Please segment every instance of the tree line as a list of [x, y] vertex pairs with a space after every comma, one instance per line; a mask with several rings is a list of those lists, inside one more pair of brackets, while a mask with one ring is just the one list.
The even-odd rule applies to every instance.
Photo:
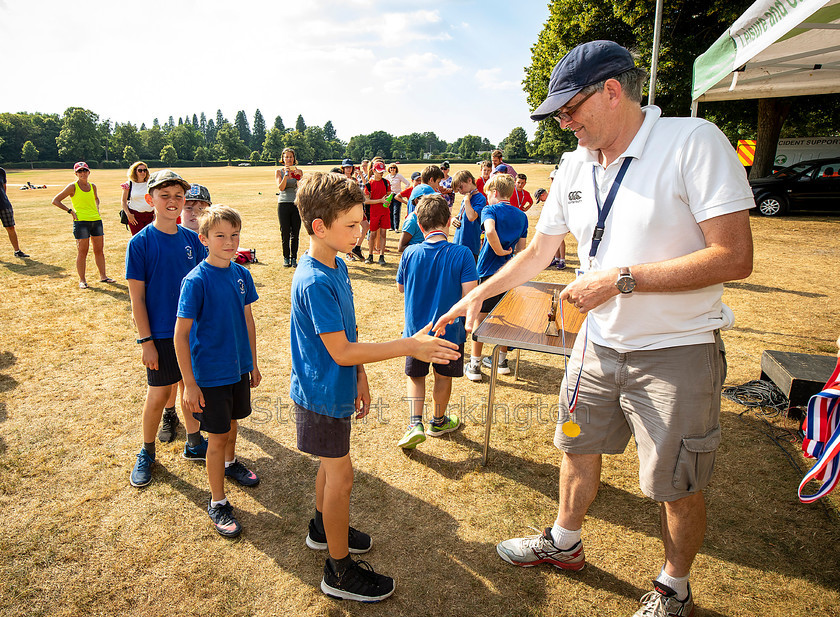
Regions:
[[[38, 113], [0, 113], [0, 162], [38, 162], [111, 161], [112, 166], [129, 164], [137, 160], [160, 160], [169, 167], [179, 161], [209, 162], [249, 159], [253, 163], [278, 160], [284, 148], [294, 147], [299, 160], [305, 163], [350, 158], [357, 162], [377, 156], [395, 160], [420, 159], [426, 156], [471, 159], [496, 148], [486, 137], [466, 135], [451, 143], [439, 138], [434, 132], [414, 133], [397, 136], [381, 131], [351, 137], [348, 143], [339, 139], [332, 121], [328, 121], [322, 126], [307, 126], [302, 115], [298, 115], [294, 127], [287, 128], [279, 115], [269, 127], [260, 110], [256, 110], [251, 123], [244, 111], [238, 111], [232, 123], [219, 110], [209, 119], [204, 112], [175, 118], [171, 116], [163, 124], [156, 118], [150, 126], [101, 120], [94, 111], [78, 107], [70, 107], [62, 115]], [[520, 159], [529, 156], [531, 148], [524, 128], [516, 127], [499, 145], [508, 159]]]

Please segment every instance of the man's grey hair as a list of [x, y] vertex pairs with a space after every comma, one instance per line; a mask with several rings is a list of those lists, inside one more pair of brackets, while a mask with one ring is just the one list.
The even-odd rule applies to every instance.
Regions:
[[638, 103], [642, 103], [642, 90], [648, 78], [648, 73], [644, 69], [634, 68], [586, 87], [579, 91], [584, 94], [588, 94], [595, 91], [602, 91], [608, 79], [616, 79], [620, 84], [624, 93], [630, 100]]

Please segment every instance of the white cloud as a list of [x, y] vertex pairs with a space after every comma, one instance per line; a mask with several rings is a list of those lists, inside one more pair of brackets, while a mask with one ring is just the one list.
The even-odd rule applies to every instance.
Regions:
[[475, 78], [478, 83], [479, 88], [487, 90], [506, 91], [518, 90], [520, 85], [514, 81], [501, 79], [501, 68], [494, 68], [492, 69], [482, 69], [476, 72]]

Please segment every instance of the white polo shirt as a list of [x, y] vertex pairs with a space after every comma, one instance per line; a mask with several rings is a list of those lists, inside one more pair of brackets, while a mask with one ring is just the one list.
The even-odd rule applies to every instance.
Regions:
[[[628, 156], [633, 159], [621, 184], [605, 225], [605, 231], [592, 267], [595, 271], [673, 259], [704, 248], [705, 242], [699, 223], [715, 217], [751, 208], [754, 203], [745, 172], [728, 140], [714, 124], [698, 118], [662, 118], [659, 107], [645, 106], [643, 124], [626, 151], [605, 169], [599, 164], [599, 152], [580, 147], [566, 156], [556, 175], [536, 229], [545, 235], [560, 235], [570, 231], [578, 241], [578, 254], [584, 269], [588, 270], [590, 245], [598, 214], [594, 191], [597, 183], [602, 205], [624, 160]], [[596, 343], [623, 353], [645, 349], [654, 349], [713, 342], [713, 331], [724, 324], [721, 300], [723, 285], [718, 284], [697, 290], [663, 293], [640, 292], [614, 297], [589, 313], [589, 337]]]

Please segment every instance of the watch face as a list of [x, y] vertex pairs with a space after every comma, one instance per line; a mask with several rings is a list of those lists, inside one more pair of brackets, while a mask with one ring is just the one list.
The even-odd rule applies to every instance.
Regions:
[[629, 275], [623, 275], [618, 278], [616, 285], [618, 289], [621, 293], [630, 293], [634, 290], [635, 286], [635, 280]]

